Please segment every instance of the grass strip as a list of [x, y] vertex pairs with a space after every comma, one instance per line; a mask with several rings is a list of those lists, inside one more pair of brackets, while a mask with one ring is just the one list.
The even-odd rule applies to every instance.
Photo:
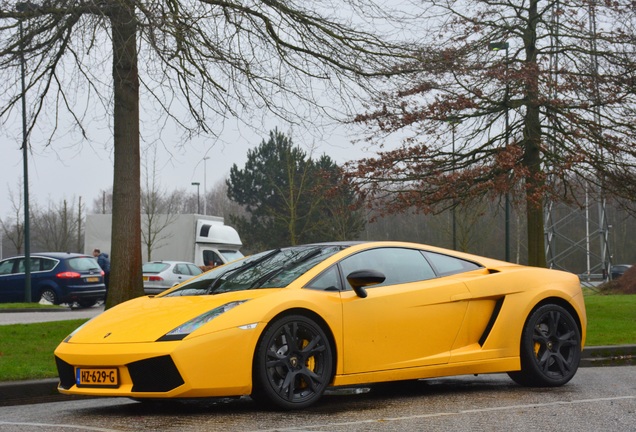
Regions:
[[585, 299], [588, 320], [587, 337], [586, 346], [594, 346], [636, 344], [636, 295], [587, 295]]
[[58, 376], [54, 359], [53, 352], [59, 343], [74, 330], [88, 319], [79, 319], [77, 320], [60, 321], [41, 323], [4, 325], [0, 326], [0, 381], [12, 381], [50, 378]]
[[68, 307], [56, 305], [49, 305], [37, 303], [0, 303], [0, 310], [23, 309], [69, 309]]

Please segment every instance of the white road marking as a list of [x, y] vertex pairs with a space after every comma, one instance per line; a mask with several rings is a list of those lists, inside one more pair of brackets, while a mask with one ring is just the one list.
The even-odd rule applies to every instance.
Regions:
[[20, 426], [37, 427], [58, 428], [65, 431], [71, 430], [83, 430], [87, 431], [108, 432], [124, 432], [115, 429], [95, 427], [83, 425], [63, 424], [34, 423], [28, 422], [14, 422], [0, 421], [0, 425]]
[[587, 399], [568, 401], [558, 401], [547, 403], [527, 404], [485, 408], [461, 410], [453, 412], [443, 412], [397, 417], [393, 417], [346, 422], [328, 423], [317, 425], [302, 426], [253, 431], [254, 432], [269, 432], [292, 431], [309, 431], [321, 428], [325, 428], [337, 426], [347, 426], [385, 422], [392, 422], [408, 420], [452, 416], [476, 413], [522, 409], [537, 408], [555, 406], [561, 406], [626, 400], [636, 399], [636, 394], [629, 396], [619, 396], [615, 397]]

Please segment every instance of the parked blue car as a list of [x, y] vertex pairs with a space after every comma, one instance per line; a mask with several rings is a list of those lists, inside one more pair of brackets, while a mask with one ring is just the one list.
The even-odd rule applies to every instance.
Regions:
[[[33, 253], [30, 258], [31, 284], [31, 300], [36, 303], [43, 299], [53, 304], [68, 303], [77, 303], [83, 307], [93, 306], [96, 302], [105, 298], [106, 290], [104, 283], [104, 274], [94, 257], [75, 253]], [[0, 302], [25, 302], [25, 256], [17, 256], [0, 261]]]

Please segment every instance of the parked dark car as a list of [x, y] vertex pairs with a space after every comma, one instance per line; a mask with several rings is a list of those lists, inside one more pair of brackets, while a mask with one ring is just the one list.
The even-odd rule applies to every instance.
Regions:
[[[94, 257], [75, 253], [33, 253], [30, 258], [31, 282], [31, 298], [34, 303], [43, 300], [55, 304], [76, 302], [83, 307], [88, 307], [105, 298], [106, 289], [104, 284], [103, 273]], [[23, 302], [25, 298], [25, 256], [17, 256], [0, 261], [0, 302]]]
[[611, 268], [611, 279], [614, 280], [622, 276], [625, 272], [627, 270], [632, 266], [628, 264], [619, 264], [617, 265], [612, 265]]

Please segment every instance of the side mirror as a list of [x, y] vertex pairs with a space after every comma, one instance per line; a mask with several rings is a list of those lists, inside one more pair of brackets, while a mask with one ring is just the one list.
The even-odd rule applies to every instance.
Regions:
[[347, 276], [347, 280], [352, 287], [356, 294], [361, 298], [367, 298], [367, 293], [364, 287], [379, 284], [385, 281], [386, 278], [385, 275], [378, 271], [365, 269], [352, 272]]

